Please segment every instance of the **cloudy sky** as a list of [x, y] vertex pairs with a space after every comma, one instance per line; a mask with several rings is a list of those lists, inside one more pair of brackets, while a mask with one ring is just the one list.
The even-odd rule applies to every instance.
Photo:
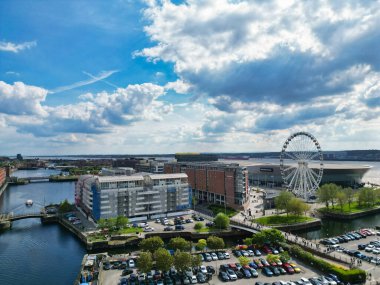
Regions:
[[12, 155], [19, 153], [33, 155], [52, 154], [171, 153], [181, 151], [216, 152], [237, 152], [278, 151], [291, 132], [303, 130], [312, 133], [325, 150], [363, 149], [380, 149], [380, 2], [376, 0], [338, 1], [236, 1], [218, 0], [156, 1], [109, 0], [45, 1], [2, 0], [0, 6], [0, 155]]

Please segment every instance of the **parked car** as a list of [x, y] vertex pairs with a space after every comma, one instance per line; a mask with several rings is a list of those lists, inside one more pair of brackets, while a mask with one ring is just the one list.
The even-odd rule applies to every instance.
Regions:
[[269, 267], [263, 267], [262, 272], [263, 274], [269, 277], [272, 277], [273, 276], [273, 272], [271, 271]]
[[175, 228], [175, 230], [184, 230], [185, 229], [183, 225], [176, 225]]
[[224, 258], [226, 259], [230, 259], [230, 256], [228, 252], [224, 252], [223, 255], [224, 253]]
[[135, 263], [133, 259], [129, 259], [128, 262], [128, 267], [130, 268], [134, 268], [135, 267]]
[[227, 273], [223, 271], [220, 271], [219, 273], [219, 277], [222, 281], [226, 282], [230, 280], [230, 279]]
[[205, 283], [207, 281], [206, 277], [203, 273], [199, 272], [196, 276], [198, 282], [201, 283]]
[[233, 270], [231, 269], [227, 269], [226, 272], [227, 273], [230, 280], [237, 280], [237, 276]]
[[207, 269], [207, 273], [215, 274], [215, 270], [213, 266], [207, 266], [206, 269]]

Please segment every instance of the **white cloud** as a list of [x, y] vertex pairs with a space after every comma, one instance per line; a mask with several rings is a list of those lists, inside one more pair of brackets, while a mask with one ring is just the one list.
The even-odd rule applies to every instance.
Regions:
[[0, 51], [10, 52], [17, 53], [26, 49], [29, 49], [36, 46], [38, 42], [34, 41], [26, 42], [19, 44], [14, 43], [10, 42], [0, 41]]
[[48, 91], [45, 89], [39, 87], [27, 85], [21, 82], [16, 82], [12, 85], [8, 84], [3, 81], [0, 81], [0, 113], [12, 115], [30, 115], [45, 116], [48, 114], [41, 104], [41, 103], [45, 101]]
[[181, 94], [186, 94], [189, 92], [190, 86], [190, 85], [186, 83], [182, 80], [179, 79], [173, 82], [168, 82], [165, 86], [166, 89], [171, 89], [175, 91], [176, 93]]
[[13, 71], [8, 71], [4, 73], [7, 75], [19, 76], [20, 74], [20, 73]]

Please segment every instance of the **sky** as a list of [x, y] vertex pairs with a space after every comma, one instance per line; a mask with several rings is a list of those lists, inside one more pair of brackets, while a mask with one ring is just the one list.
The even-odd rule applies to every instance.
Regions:
[[186, 1], [80, 0], [73, 1], [59, 0], [1, 0], [0, 5], [0, 155], [115, 154], [138, 154], [188, 152], [247, 152], [280, 151], [286, 139], [294, 132], [305, 131], [314, 135], [324, 150], [380, 149], [380, 2], [376, 0], [339, 1], [335, 0], [295, 1], [272, 0], [264, 1], [190, 0]]

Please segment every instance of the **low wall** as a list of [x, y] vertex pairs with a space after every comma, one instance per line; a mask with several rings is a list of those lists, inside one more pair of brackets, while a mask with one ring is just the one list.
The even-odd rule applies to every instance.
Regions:
[[370, 215], [377, 213], [380, 213], [380, 207], [376, 207], [368, 210], [366, 210], [359, 212], [347, 214], [343, 213], [331, 212], [318, 212], [323, 216], [321, 217], [325, 217], [343, 220], [350, 220], [365, 216]]

